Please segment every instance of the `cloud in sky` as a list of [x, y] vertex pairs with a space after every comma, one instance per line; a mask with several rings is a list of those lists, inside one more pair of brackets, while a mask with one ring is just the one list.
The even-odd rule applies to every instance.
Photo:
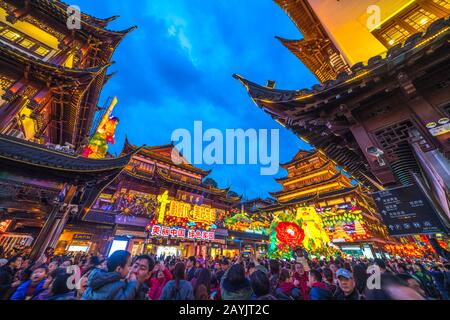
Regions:
[[[301, 36], [286, 14], [271, 0], [167, 0], [136, 1], [78, 0], [76, 4], [85, 12], [101, 18], [120, 15], [108, 28], [120, 31], [136, 24], [138, 28], [126, 37], [117, 50], [113, 58], [116, 63], [109, 71], [118, 71], [117, 75], [110, 80], [103, 89], [99, 104], [103, 104], [109, 96], [117, 95], [119, 102], [113, 114], [121, 119], [116, 134], [117, 144], [109, 150], [114, 153], [120, 153], [126, 135], [133, 144], [159, 145], [168, 143], [174, 129], [181, 128], [192, 130], [194, 121], [203, 120], [203, 129], [214, 128], [223, 130], [230, 128], [280, 129], [280, 162], [288, 162], [300, 148], [310, 148], [289, 131], [280, 126], [267, 115], [255, 106], [241, 84], [231, 77], [233, 73], [238, 73], [255, 82], [264, 83], [269, 79], [277, 80], [277, 88], [294, 89], [309, 87], [317, 81], [298, 59], [294, 56], [275, 39], [275, 35], [297, 39]], [[281, 189], [272, 176], [260, 176], [260, 167], [256, 165], [215, 165], [211, 176], [222, 187], [232, 186], [233, 190], [247, 198], [268, 196], [268, 192]], [[281, 168], [278, 177], [286, 173]]]

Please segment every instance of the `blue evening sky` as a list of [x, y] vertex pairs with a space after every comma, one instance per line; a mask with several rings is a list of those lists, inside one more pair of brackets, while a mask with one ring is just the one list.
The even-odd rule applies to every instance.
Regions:
[[[170, 143], [171, 133], [178, 128], [193, 130], [194, 120], [203, 120], [203, 129], [214, 128], [222, 130], [229, 128], [280, 129], [280, 162], [288, 162], [300, 148], [310, 148], [289, 131], [279, 125], [253, 103], [243, 86], [231, 76], [236, 73], [263, 85], [270, 79], [276, 80], [277, 89], [301, 89], [315, 84], [316, 80], [297, 58], [273, 37], [277, 35], [296, 40], [302, 36], [286, 14], [271, 0], [141, 0], [137, 1], [79, 0], [70, 4], [78, 5], [83, 12], [102, 18], [119, 15], [118, 19], [109, 25], [109, 29], [122, 30], [134, 25], [139, 26], [119, 46], [113, 58], [116, 64], [109, 68], [109, 72], [118, 72], [103, 89], [99, 105], [103, 105], [109, 96], [117, 95], [119, 102], [113, 114], [121, 119], [116, 134], [116, 145], [110, 148], [110, 152], [119, 154], [126, 136], [135, 145], [158, 145]], [[240, 194], [244, 194], [244, 198], [267, 197], [269, 191], [278, 191], [280, 187], [271, 176], [260, 176], [260, 165], [214, 165], [210, 177], [216, 180], [220, 187], [228, 187]], [[286, 172], [281, 168], [276, 177], [284, 176]], [[207, 169], [212, 167], [200, 166]]]

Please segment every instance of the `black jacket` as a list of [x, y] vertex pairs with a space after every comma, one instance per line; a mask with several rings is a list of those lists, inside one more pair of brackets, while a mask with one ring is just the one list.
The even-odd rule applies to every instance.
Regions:
[[186, 280], [189, 281], [190, 281], [195, 277], [196, 273], [196, 269], [197, 268], [193, 267], [187, 271], [186, 274]]
[[346, 296], [342, 290], [338, 287], [333, 297], [335, 301], [336, 300], [361, 300], [361, 297], [356, 288], [356, 287], [350, 295]]
[[7, 265], [0, 268], [0, 300], [2, 300], [3, 299], [5, 295], [11, 287], [12, 282], [14, 277], [14, 270], [9, 266]]

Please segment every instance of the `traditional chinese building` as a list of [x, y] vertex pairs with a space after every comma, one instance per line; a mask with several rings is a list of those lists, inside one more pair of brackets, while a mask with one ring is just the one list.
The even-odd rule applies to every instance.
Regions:
[[334, 162], [321, 153], [315, 150], [310, 151], [300, 150], [292, 161], [281, 165], [287, 172], [287, 176], [275, 180], [282, 185], [282, 190], [270, 194], [278, 201], [274, 204], [259, 208], [255, 211], [275, 216], [281, 211], [289, 211], [295, 215], [306, 207], [316, 211], [322, 220], [323, 228], [327, 234], [330, 241], [348, 251], [355, 250], [362, 254], [364, 250], [370, 252], [373, 256], [382, 249], [385, 243], [389, 242], [387, 229], [381, 222], [381, 218], [377, 212], [373, 199], [362, 192], [360, 186], [356, 185], [336, 167]]
[[[350, 73], [342, 72], [335, 77], [309, 89], [295, 90], [276, 89], [272, 80], [270, 86], [261, 86], [236, 75], [257, 105], [276, 120], [330, 159], [352, 178], [360, 182], [363, 189], [374, 192], [395, 187], [412, 185], [421, 191], [423, 199], [427, 198], [441, 222], [439, 227], [433, 228], [434, 232], [446, 233], [450, 224], [449, 196], [450, 178], [449, 174], [450, 136], [450, 93], [448, 89], [449, 59], [449, 1], [397, 1], [394, 6], [391, 1], [377, 1], [383, 13], [381, 22], [372, 30], [365, 28], [367, 1], [359, 1], [354, 7], [345, 1], [307, 1], [323, 27], [350, 67]], [[430, 232], [422, 226], [398, 223], [393, 227], [407, 234]], [[292, 10], [306, 1], [284, 1]], [[397, 219], [408, 212], [393, 210]], [[288, 190], [286, 194], [280, 194], [281, 199], [290, 199]], [[359, 20], [361, 27], [355, 27]]]
[[35, 142], [64, 145], [68, 143], [78, 150], [87, 140], [97, 106], [100, 92], [108, 78], [107, 69], [112, 63], [111, 58], [116, 48], [122, 40], [135, 27], [122, 31], [112, 31], [107, 28], [108, 23], [116, 18], [100, 19], [81, 13], [79, 18], [80, 28], [68, 29], [67, 22], [70, 17], [67, 5], [60, 1], [38, 0], [36, 1], [0, 1], [0, 8], [0, 133], [11, 135]]
[[240, 254], [246, 255], [251, 254], [257, 257], [267, 257], [268, 242], [269, 238], [268, 233], [270, 222], [269, 216], [256, 211], [274, 203], [271, 199], [262, 199], [258, 198], [245, 201], [236, 206], [225, 220], [225, 226], [228, 231], [227, 245], [227, 249], [224, 254], [225, 256], [234, 257]]
[[[169, 255], [221, 255], [226, 248], [227, 231], [222, 223], [235, 205], [240, 202], [240, 197], [235, 197], [229, 189], [221, 189], [205, 183], [210, 172], [192, 166], [179, 154], [172, 144], [154, 147], [137, 148], [126, 140], [121, 154], [136, 153], [125, 169], [108, 188], [103, 191], [84, 220], [114, 226], [114, 230], [110, 235], [110, 240], [114, 240], [113, 244], [122, 245], [135, 254], [143, 251]], [[62, 236], [61, 241], [68, 241], [67, 245], [71, 245], [72, 237], [79, 231], [68, 228]], [[172, 160], [172, 153], [178, 160]], [[103, 253], [111, 249], [105, 247]], [[90, 250], [86, 244], [85, 250]]]
[[[100, 160], [84, 159], [78, 155], [87, 144], [95, 113], [101, 110], [98, 106], [100, 91], [108, 79], [107, 68], [112, 64], [111, 58], [116, 48], [122, 40], [134, 27], [124, 31], [111, 31], [106, 26], [117, 17], [101, 19], [71, 10], [68, 5], [60, 1], [41, 0], [25, 1], [6, 0], [0, 2], [0, 158], [2, 162], [0, 169], [0, 213], [8, 222], [0, 240], [3, 246], [13, 247], [16, 242], [28, 244], [33, 243], [32, 257], [38, 256], [46, 246], [54, 246], [66, 222], [77, 224], [87, 224], [81, 220], [86, 209], [90, 207], [102, 189], [108, 185], [130, 160], [131, 154], [115, 159]], [[74, 17], [76, 23], [72, 28], [68, 28], [68, 21]]]
[[[6, 250], [12, 249], [16, 246], [34, 244], [31, 253], [32, 258], [36, 258], [48, 247], [54, 247], [67, 222], [91, 227], [99, 233], [96, 225], [82, 220], [87, 208], [91, 207], [100, 192], [121, 172], [131, 159], [131, 153], [118, 158], [101, 160], [89, 159], [46, 148], [41, 145], [9, 136], [0, 135], [0, 218], [4, 227], [0, 230], [0, 244]], [[100, 240], [95, 237], [94, 241]]]
[[447, 0], [380, 0], [375, 3], [369, 0], [351, 1], [319, 0], [274, 0], [285, 12], [303, 35], [303, 40], [288, 40], [280, 37], [276, 37], [287, 48], [302, 61], [305, 65], [318, 79], [322, 83], [328, 80], [335, 80], [341, 72], [350, 73], [350, 68], [357, 63], [368, 61], [371, 57], [385, 54], [387, 49], [402, 43], [410, 36], [416, 33], [425, 31], [434, 21], [448, 16], [450, 7]]

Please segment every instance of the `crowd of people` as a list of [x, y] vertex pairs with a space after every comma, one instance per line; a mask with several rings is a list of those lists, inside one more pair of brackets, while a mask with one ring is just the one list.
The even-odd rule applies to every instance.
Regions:
[[234, 258], [218, 257], [158, 257], [151, 254], [132, 257], [128, 251], [118, 250], [108, 257], [80, 254], [74, 256], [64, 255], [55, 256], [49, 251], [34, 263], [24, 255], [19, 253], [6, 259], [0, 257], [0, 300], [442, 300], [448, 300], [450, 288], [450, 264], [435, 261], [403, 258], [387, 259], [344, 258], [340, 256], [329, 260], [307, 259], [301, 253], [293, 261], [239, 256]]

